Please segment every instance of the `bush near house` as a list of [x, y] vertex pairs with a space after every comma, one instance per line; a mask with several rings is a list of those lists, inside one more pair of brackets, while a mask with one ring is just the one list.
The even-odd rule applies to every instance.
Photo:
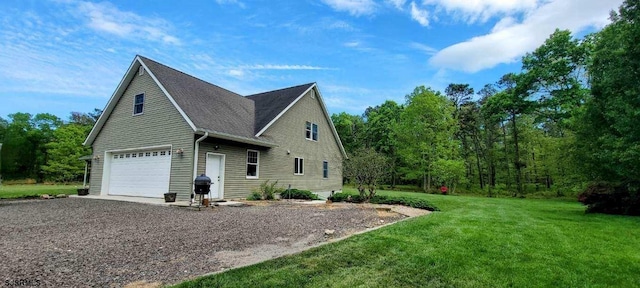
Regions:
[[289, 189], [280, 193], [280, 198], [283, 199], [292, 199], [313, 200], [319, 200], [319, 197], [315, 194], [310, 191], [306, 190], [294, 189]]
[[[422, 199], [394, 196], [376, 195], [368, 201], [373, 204], [378, 204], [401, 205], [421, 209], [432, 211], [440, 211], [437, 207]], [[364, 198], [359, 195], [353, 195], [346, 193], [337, 193], [328, 199], [334, 202], [343, 202], [360, 203], [365, 202], [365, 198]]]
[[270, 182], [270, 180], [266, 180], [266, 181], [260, 184], [260, 186], [253, 190], [251, 195], [246, 200], [275, 200], [275, 195], [280, 193], [285, 189], [280, 187], [276, 187], [278, 181]]
[[578, 201], [587, 206], [586, 213], [600, 213], [626, 215], [640, 215], [640, 182], [628, 182], [617, 184], [602, 182], [590, 184], [585, 191], [578, 196]]

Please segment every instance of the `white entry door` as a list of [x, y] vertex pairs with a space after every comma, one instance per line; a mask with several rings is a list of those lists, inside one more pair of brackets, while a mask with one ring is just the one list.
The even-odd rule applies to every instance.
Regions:
[[206, 169], [205, 174], [210, 177], [212, 182], [211, 187], [211, 196], [213, 200], [217, 198], [222, 199], [224, 196], [224, 166], [225, 168], [224, 159], [224, 155], [208, 153], [206, 160]]
[[110, 166], [105, 169], [110, 169], [109, 178], [105, 180], [109, 182], [108, 189], [108, 195], [117, 195], [161, 198], [169, 189], [169, 185], [171, 165], [171, 149], [158, 149], [154, 150], [127, 152], [117, 152], [111, 153]]

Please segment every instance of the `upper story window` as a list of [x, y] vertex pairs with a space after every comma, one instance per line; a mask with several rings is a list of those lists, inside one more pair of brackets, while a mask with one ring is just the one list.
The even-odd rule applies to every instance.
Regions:
[[316, 141], [318, 140], [318, 126], [316, 123], [312, 123], [307, 121], [306, 124], [306, 139]]
[[247, 150], [246, 173], [246, 178], [249, 179], [257, 179], [259, 175], [259, 151], [251, 150]]
[[143, 114], [144, 106], [144, 101], [145, 95], [143, 94], [139, 94], [134, 97], [134, 104], [133, 115], [138, 115]]
[[329, 174], [329, 170], [328, 161], [323, 161], [323, 178], [328, 178]]
[[294, 158], [294, 175], [304, 175], [304, 163], [303, 158], [296, 158], [298, 157]]

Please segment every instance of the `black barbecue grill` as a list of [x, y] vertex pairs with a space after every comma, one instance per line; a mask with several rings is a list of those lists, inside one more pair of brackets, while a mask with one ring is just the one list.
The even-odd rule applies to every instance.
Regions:
[[211, 178], [205, 175], [206, 174], [201, 174], [201, 175], [195, 178], [194, 183], [195, 189], [194, 193], [202, 195], [209, 194], [210, 190], [211, 182]]
[[195, 194], [199, 196], [197, 200], [198, 202], [198, 208], [200, 209], [201, 206], [204, 198], [204, 195], [209, 194], [210, 190], [211, 182], [211, 178], [205, 175], [206, 174], [201, 174], [201, 175], [195, 178], [194, 181], [194, 190]]

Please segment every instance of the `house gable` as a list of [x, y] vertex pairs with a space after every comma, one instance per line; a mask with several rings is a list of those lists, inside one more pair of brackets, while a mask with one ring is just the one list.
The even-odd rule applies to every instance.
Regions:
[[[310, 86], [295, 98], [289, 97], [293, 100], [272, 119], [257, 132], [256, 137], [261, 137], [274, 125], [304, 97], [307, 96], [315, 100], [321, 111], [324, 116], [323, 122], [326, 122], [328, 127], [329, 132], [333, 135], [333, 138], [344, 158], [347, 158], [346, 152], [342, 144], [336, 129], [332, 122], [325, 104], [316, 83], [312, 83]], [[291, 87], [296, 88], [301, 86]], [[261, 112], [259, 109], [257, 113]], [[272, 139], [274, 137], [268, 137]]]
[[[295, 102], [271, 125], [265, 130], [261, 136], [277, 143], [278, 147], [273, 148], [261, 154], [261, 163], [260, 179], [267, 180], [277, 180], [279, 185], [318, 192], [340, 191], [342, 186], [342, 166], [345, 156], [342, 152], [340, 140], [334, 135], [331, 121], [328, 117], [323, 105], [321, 97], [314, 85], [309, 91], [297, 98]], [[317, 137], [307, 138], [306, 130], [307, 122], [317, 125]], [[324, 165], [328, 166], [327, 177], [324, 177]], [[302, 163], [303, 169], [296, 170], [296, 165], [300, 166]]]
[[293, 105], [300, 96], [306, 93], [312, 88], [315, 83], [311, 83], [300, 85], [246, 96], [249, 99], [255, 101], [256, 113], [256, 117], [255, 132], [257, 136], [261, 135], [263, 131], [275, 121]]
[[83, 144], [86, 145], [92, 145], [98, 135], [110, 116], [114, 109], [133, 79], [137, 76], [142, 66], [144, 70], [143, 75], [148, 74], [162, 92], [168, 99], [173, 106], [180, 114], [186, 123], [191, 127], [192, 131], [196, 131], [195, 125], [182, 109], [178, 105], [171, 95], [167, 91], [163, 85], [161, 84], [153, 73], [145, 64], [142, 60], [140, 56], [136, 56], [118, 85], [117, 89], [114, 92], [103, 110], [103, 112], [94, 125], [94, 126], [85, 140]]
[[[170, 153], [170, 174], [168, 191], [176, 191], [181, 192], [180, 197], [184, 199], [191, 187], [193, 163], [193, 144], [194, 134], [193, 130], [150, 74], [146, 71], [139, 75], [137, 68], [130, 81], [126, 83], [124, 90], [111, 105], [110, 114], [104, 114], [103, 124], [97, 132], [91, 144], [93, 151], [92, 168], [90, 189], [92, 194], [101, 193], [112, 193], [108, 186], [110, 182], [112, 157], [118, 153], [122, 154], [147, 152], [160, 149]], [[138, 95], [144, 95], [143, 110], [141, 114], [134, 115], [134, 103]], [[169, 152], [181, 149], [184, 154], [177, 155]]]

